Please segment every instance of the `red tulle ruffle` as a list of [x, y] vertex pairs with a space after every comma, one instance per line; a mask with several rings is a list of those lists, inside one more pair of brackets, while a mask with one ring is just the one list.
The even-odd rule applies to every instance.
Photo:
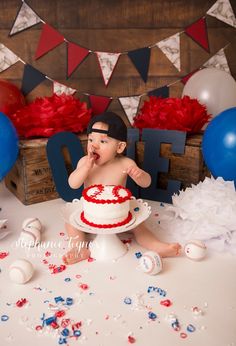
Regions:
[[206, 107], [198, 102], [197, 99], [192, 99], [188, 96], [184, 96], [183, 98], [165, 98], [150, 96], [150, 100], [145, 102], [138, 115], [134, 118], [134, 122], [133, 126], [140, 129], [147, 128], [152, 128], [172, 130], [177, 130], [186, 132], [191, 133], [195, 133], [199, 132], [202, 128], [210, 119], [211, 115], [207, 113]]
[[91, 109], [87, 109], [86, 103], [81, 101], [73, 96], [64, 94], [60, 95], [53, 94], [51, 97], [36, 98], [33, 102], [20, 109], [14, 114], [10, 116], [10, 118], [15, 126], [19, 136], [24, 138], [41, 137], [49, 137], [61, 131], [69, 131], [77, 133], [84, 131], [91, 117]]

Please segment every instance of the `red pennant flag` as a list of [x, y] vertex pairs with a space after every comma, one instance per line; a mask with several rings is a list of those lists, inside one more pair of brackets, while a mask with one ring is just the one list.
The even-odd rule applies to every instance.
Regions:
[[200, 18], [200, 19], [192, 24], [185, 28], [185, 33], [189, 36], [198, 44], [202, 47], [208, 52], [210, 52], [209, 45], [208, 36], [207, 32], [206, 19], [204, 18]]
[[83, 63], [82, 62], [88, 55], [90, 53], [89, 50], [71, 42], [68, 42], [67, 45], [67, 78], [69, 78], [71, 74], [72, 74], [79, 64]]
[[64, 36], [62, 35], [52, 27], [49, 25], [45, 23], [43, 26], [40, 38], [35, 56], [35, 59], [38, 59], [49, 51], [53, 49], [64, 41]]
[[90, 107], [91, 105], [93, 115], [97, 115], [102, 113], [105, 112], [109, 105], [112, 99], [112, 98], [102, 96], [90, 95], [89, 94]]
[[197, 72], [201, 69], [197, 69], [184, 76], [181, 80], [181, 82], [185, 85], [190, 78]]

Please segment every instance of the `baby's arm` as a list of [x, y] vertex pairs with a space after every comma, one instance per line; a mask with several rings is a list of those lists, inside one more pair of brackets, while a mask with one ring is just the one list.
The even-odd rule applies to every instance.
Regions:
[[81, 158], [78, 162], [76, 169], [71, 173], [69, 177], [68, 182], [71, 188], [77, 189], [78, 188], [84, 183], [88, 176], [88, 175], [94, 164], [94, 155], [93, 157], [92, 153], [88, 153], [88, 155]]
[[151, 185], [151, 176], [146, 172], [137, 166], [136, 163], [132, 160], [128, 158], [126, 158], [126, 167], [125, 171], [135, 182], [135, 183], [141, 187], [145, 188]]

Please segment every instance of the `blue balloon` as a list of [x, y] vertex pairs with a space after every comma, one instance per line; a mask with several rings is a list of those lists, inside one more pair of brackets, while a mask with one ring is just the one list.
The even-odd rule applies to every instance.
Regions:
[[15, 128], [9, 118], [1, 112], [0, 113], [0, 181], [2, 180], [12, 167], [14, 164], [17, 158], [18, 152], [18, 136]]
[[203, 152], [203, 156], [206, 164], [211, 173], [215, 177], [221, 177], [227, 181], [234, 181], [236, 187], [236, 107], [233, 107], [224, 111], [217, 116], [211, 121], [207, 127], [203, 136], [202, 148]]

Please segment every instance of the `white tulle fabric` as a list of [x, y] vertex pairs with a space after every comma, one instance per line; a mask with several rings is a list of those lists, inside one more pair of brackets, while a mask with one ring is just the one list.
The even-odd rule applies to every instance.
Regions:
[[181, 191], [172, 197], [173, 205], [165, 205], [162, 211], [159, 215], [159, 219], [161, 222], [161, 227], [167, 231], [176, 241], [183, 243], [191, 239], [198, 239], [204, 241], [208, 247], [218, 251], [226, 251], [236, 254], [236, 195], [234, 182], [225, 181], [221, 178], [216, 179], [212, 178], [206, 178], [203, 182]]

